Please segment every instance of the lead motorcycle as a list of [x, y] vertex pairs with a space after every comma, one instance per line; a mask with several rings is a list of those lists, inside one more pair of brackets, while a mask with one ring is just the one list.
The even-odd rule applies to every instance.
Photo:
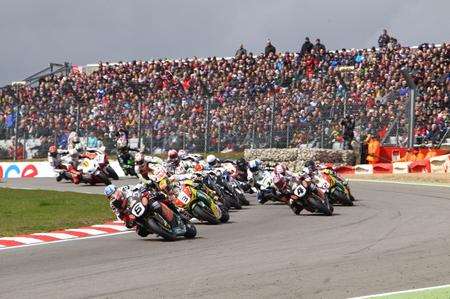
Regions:
[[131, 212], [134, 217], [135, 215], [135, 222], [138, 227], [139, 236], [145, 237], [149, 234], [155, 234], [160, 236], [166, 240], [172, 241], [176, 240], [178, 236], [183, 236], [186, 238], [195, 238], [197, 231], [194, 224], [190, 223], [189, 219], [174, 209], [169, 208], [163, 201], [158, 201], [154, 197], [149, 199], [149, 202], [146, 208], [140, 201], [135, 202], [131, 207]]
[[77, 170], [81, 173], [81, 177], [80, 181], [89, 184], [94, 185], [98, 183], [103, 183], [110, 186], [111, 182], [108, 176], [100, 166], [97, 159], [91, 159], [87, 157], [83, 158]]

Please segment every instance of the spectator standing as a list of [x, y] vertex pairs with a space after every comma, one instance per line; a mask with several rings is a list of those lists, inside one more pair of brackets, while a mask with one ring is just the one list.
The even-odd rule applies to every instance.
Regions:
[[245, 49], [243, 44], [241, 44], [239, 49], [236, 51], [235, 56], [235, 57], [239, 57], [247, 54], [247, 50]]
[[316, 44], [314, 46], [314, 50], [319, 53], [322, 49], [325, 53], [326, 50], [326, 47], [322, 44], [320, 39], [316, 39]]
[[388, 47], [387, 46], [391, 38], [388, 34], [387, 31], [387, 29], [383, 29], [383, 33], [379, 36], [378, 40], [378, 44], [380, 48]]
[[355, 121], [352, 116], [348, 115], [347, 115], [344, 120], [342, 120], [341, 124], [343, 132], [344, 146], [344, 150], [352, 150], [353, 148], [351, 144], [354, 138]]
[[272, 45], [270, 39], [269, 41], [268, 39], [267, 44], [265, 48], [265, 56], [268, 56], [270, 53], [275, 54], [276, 54], [276, 48]]
[[314, 46], [310, 41], [309, 37], [307, 37], [306, 36], [305, 41], [302, 46], [300, 52], [300, 56], [302, 57], [306, 54], [312, 53], [311, 52], [314, 47]]

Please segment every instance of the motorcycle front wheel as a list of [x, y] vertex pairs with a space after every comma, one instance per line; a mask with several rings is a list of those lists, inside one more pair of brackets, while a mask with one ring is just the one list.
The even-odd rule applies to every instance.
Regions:
[[196, 218], [200, 220], [203, 220], [211, 224], [219, 224], [220, 222], [221, 221], [217, 219], [212, 212], [209, 211], [198, 205], [196, 205], [193, 210], [193, 213]]
[[147, 222], [150, 228], [153, 233], [160, 236], [166, 240], [171, 241], [172, 241], [176, 240], [177, 236], [173, 233], [168, 231], [168, 230], [161, 226], [161, 225], [159, 222], [152, 218], [149, 218]]

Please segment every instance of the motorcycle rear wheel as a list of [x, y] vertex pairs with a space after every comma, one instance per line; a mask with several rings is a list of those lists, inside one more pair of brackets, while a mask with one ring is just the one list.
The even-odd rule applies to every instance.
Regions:
[[333, 193], [333, 197], [335, 197], [339, 203], [340, 202], [342, 205], [347, 206], [353, 206], [353, 203], [348, 195], [343, 192], [337, 189], [335, 189]]

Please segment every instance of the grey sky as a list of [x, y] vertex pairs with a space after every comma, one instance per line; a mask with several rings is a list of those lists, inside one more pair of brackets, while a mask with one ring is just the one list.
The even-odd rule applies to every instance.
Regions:
[[15, 80], [20, 80], [47, 66], [49, 62], [60, 62], [67, 61], [80, 65], [100, 61], [111, 61], [155, 58], [159, 57], [232, 56], [241, 42], [248, 50], [258, 53], [263, 50], [267, 37], [271, 39], [277, 50], [298, 50], [306, 35], [314, 38], [319, 37], [329, 49], [370, 47], [375, 44], [382, 28], [387, 28], [402, 44], [413, 45], [423, 42], [441, 42], [450, 40], [450, 0], [374, 0], [370, 1], [350, 0], [248, 0], [196, 0], [129, 0], [123, 1], [89, 0], [0, 0], [0, 86]]

